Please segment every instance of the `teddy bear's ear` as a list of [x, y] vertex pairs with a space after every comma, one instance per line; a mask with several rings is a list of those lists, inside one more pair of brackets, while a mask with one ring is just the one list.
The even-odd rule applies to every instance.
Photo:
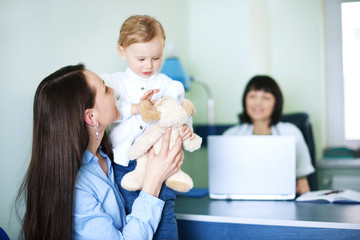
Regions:
[[188, 116], [193, 116], [196, 112], [195, 106], [193, 104], [190, 100], [186, 99], [184, 99], [182, 103], [182, 106], [186, 112]]
[[158, 111], [156, 109], [151, 103], [150, 101], [146, 100], [140, 102], [140, 113], [142, 117], [145, 122], [153, 122], [159, 120], [160, 118], [161, 113]]

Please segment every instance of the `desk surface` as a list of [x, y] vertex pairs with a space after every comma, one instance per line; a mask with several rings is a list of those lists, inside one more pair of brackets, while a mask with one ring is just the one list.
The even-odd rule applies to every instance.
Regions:
[[317, 161], [317, 166], [321, 168], [334, 168], [336, 169], [341, 168], [355, 168], [359, 169], [360, 167], [360, 158], [351, 159], [347, 159], [336, 158], [332, 159], [321, 159]]
[[199, 198], [178, 197], [175, 202], [175, 212], [178, 220], [182, 220], [235, 223], [286, 226], [318, 228], [330, 228], [353, 229], [360, 230], [360, 204], [319, 203], [300, 202], [290, 201], [239, 201], [211, 200], [208, 196]]

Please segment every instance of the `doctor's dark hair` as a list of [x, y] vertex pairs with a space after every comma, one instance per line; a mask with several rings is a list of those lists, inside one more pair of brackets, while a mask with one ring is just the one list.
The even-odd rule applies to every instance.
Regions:
[[247, 112], [246, 105], [246, 97], [249, 92], [253, 90], [258, 91], [262, 90], [266, 92], [271, 93], [275, 98], [275, 105], [271, 117], [270, 126], [278, 123], [282, 114], [283, 100], [283, 96], [281, 90], [279, 86], [274, 79], [269, 76], [263, 75], [257, 75], [250, 79], [245, 89], [243, 94], [242, 101], [243, 112], [238, 115], [240, 124], [245, 123], [252, 123], [252, 119], [250, 117]]
[[165, 34], [163, 27], [159, 21], [152, 17], [147, 15], [134, 15], [125, 20], [121, 27], [118, 41], [118, 45], [125, 48], [135, 43], [144, 43], [150, 41], [157, 36], [161, 36], [164, 40], [166, 39]]
[[[84, 65], [77, 65], [64, 67], [45, 78], [39, 85], [35, 93], [33, 111], [33, 129], [32, 152], [29, 166], [23, 182], [20, 188], [16, 201], [17, 210], [23, 202], [26, 207], [22, 223], [22, 234], [25, 239], [72, 239], [72, 216], [75, 180], [82, 163], [82, 157], [89, 140], [89, 133], [84, 118], [86, 109], [94, 107], [96, 91], [88, 83], [84, 73], [85, 69]], [[101, 144], [105, 147], [105, 152], [110, 148], [106, 135]]]

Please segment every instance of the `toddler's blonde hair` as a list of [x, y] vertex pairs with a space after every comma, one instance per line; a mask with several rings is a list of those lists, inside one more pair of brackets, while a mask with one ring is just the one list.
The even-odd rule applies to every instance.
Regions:
[[142, 43], [150, 41], [156, 36], [160, 36], [166, 39], [164, 31], [161, 23], [154, 18], [146, 15], [134, 15], [125, 20], [120, 30], [120, 33], [118, 41], [118, 45], [124, 48], [129, 46], [134, 43]]

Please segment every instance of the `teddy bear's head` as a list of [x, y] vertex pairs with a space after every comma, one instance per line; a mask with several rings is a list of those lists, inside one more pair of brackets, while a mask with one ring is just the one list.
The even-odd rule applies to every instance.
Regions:
[[169, 97], [161, 97], [153, 106], [149, 101], [145, 100], [140, 103], [140, 112], [142, 117], [145, 122], [153, 122], [158, 121], [158, 124], [162, 127], [177, 127], [181, 126], [186, 123], [187, 117], [195, 114], [196, 110], [193, 104], [185, 98], [181, 104], [177, 101]]

